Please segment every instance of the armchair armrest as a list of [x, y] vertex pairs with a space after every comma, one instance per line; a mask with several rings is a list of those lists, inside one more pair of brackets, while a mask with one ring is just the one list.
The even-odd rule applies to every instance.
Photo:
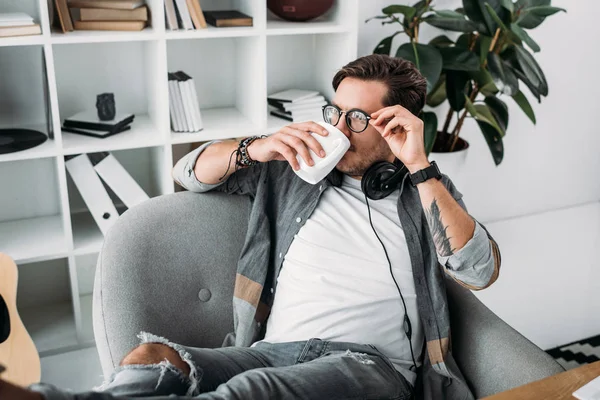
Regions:
[[562, 367], [550, 356], [507, 324], [483, 304], [469, 291], [450, 279], [446, 279], [447, 291], [451, 320], [453, 354], [476, 398], [484, 397], [535, 381], [565, 371]]

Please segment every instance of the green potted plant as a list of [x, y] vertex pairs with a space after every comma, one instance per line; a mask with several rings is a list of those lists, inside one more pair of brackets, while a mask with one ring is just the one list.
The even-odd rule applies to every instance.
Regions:
[[[522, 91], [523, 84], [539, 102], [548, 94], [548, 84], [542, 70], [531, 52], [540, 52], [540, 47], [526, 31], [536, 28], [548, 17], [564, 9], [551, 6], [551, 0], [462, 0], [463, 7], [453, 10], [437, 10], [432, 0], [423, 0], [411, 5], [391, 5], [382, 9], [382, 14], [366, 20], [378, 20], [383, 24], [399, 24], [399, 30], [382, 40], [374, 49], [374, 53], [393, 55], [412, 61], [426, 78], [428, 83], [427, 105], [433, 109], [447, 105], [448, 109], [443, 123], [439, 125], [436, 113], [425, 110], [421, 116], [425, 125], [425, 145], [428, 153], [466, 153], [469, 144], [459, 136], [466, 118], [474, 118], [486, 141], [496, 166], [500, 164], [504, 156], [503, 138], [508, 130], [509, 114], [504, 98], [512, 98], [535, 125], [536, 121], [534, 110]], [[438, 36], [426, 43], [419, 42], [419, 35], [422, 22], [454, 33], [455, 41], [446, 35]], [[392, 41], [395, 36], [407, 34], [409, 41], [392, 50]]]

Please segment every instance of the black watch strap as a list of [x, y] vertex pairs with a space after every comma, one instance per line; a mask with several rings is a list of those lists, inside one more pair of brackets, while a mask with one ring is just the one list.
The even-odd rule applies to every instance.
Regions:
[[418, 184], [426, 181], [432, 178], [441, 179], [441, 173], [435, 161], [432, 161], [430, 166], [414, 173], [410, 175], [411, 183], [416, 186]]

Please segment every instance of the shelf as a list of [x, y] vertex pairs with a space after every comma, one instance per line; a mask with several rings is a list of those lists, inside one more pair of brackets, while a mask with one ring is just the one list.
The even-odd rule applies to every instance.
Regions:
[[22, 36], [14, 37], [10, 37], [0, 38], [0, 47], [17, 46], [21, 46], [40, 45], [44, 44], [46, 41], [44, 36], [40, 34], [36, 35]]
[[81, 255], [97, 253], [101, 250], [104, 238], [98, 226], [89, 212], [79, 212], [71, 215], [73, 230], [74, 252], [75, 255]]
[[58, 153], [58, 149], [55, 141], [51, 139], [47, 139], [44, 143], [29, 149], [5, 154], [0, 154], [0, 162], [33, 159], [46, 158], [56, 156]]
[[42, 356], [56, 352], [57, 350], [74, 348], [78, 346], [76, 331], [71, 302], [63, 302], [39, 307], [24, 308], [20, 310], [20, 316], [28, 332], [31, 336], [36, 346], [38, 353]]
[[62, 132], [63, 142], [63, 154], [68, 155], [106, 151], [156, 146], [163, 144], [163, 140], [150, 118], [146, 115], [136, 115], [131, 129], [127, 131], [102, 139], [66, 132]]
[[259, 127], [251, 123], [250, 119], [241, 114], [236, 108], [231, 107], [229, 108], [220, 108], [201, 110], [204, 127], [202, 131], [195, 133], [172, 132], [171, 144], [176, 144], [232, 138], [246, 136], [258, 132]]
[[294, 35], [311, 34], [334, 33], [350, 32], [350, 28], [348, 26], [342, 25], [336, 22], [328, 21], [306, 22], [291, 22], [272, 20], [268, 20], [266, 34], [269, 35]]
[[218, 28], [208, 25], [206, 29], [192, 30], [188, 30], [166, 31], [166, 40], [188, 39], [211, 38], [242, 37], [257, 36], [261, 32], [255, 27], [236, 27]]
[[159, 36], [153, 28], [149, 27], [139, 32], [121, 31], [88, 31], [84, 30], [74, 31], [67, 33], [52, 32], [50, 41], [53, 44], [95, 43], [141, 41], [155, 40], [159, 39]]
[[23, 219], [12, 221], [0, 222], [0, 252], [6, 253], [17, 263], [25, 263], [55, 259], [66, 256], [68, 251], [62, 223], [62, 219], [60, 215]]

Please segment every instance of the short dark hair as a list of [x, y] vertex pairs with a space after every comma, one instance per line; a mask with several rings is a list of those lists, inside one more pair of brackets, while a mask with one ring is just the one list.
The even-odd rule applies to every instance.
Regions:
[[349, 63], [340, 69], [334, 77], [332, 83], [333, 87], [336, 91], [342, 80], [349, 77], [367, 81], [378, 81], [387, 85], [388, 89], [387, 95], [382, 100], [384, 106], [389, 106], [398, 104], [404, 107], [417, 116], [424, 107], [426, 98], [427, 86], [426, 80], [417, 69], [413, 63], [403, 59], [380, 54], [373, 54], [361, 57]]

